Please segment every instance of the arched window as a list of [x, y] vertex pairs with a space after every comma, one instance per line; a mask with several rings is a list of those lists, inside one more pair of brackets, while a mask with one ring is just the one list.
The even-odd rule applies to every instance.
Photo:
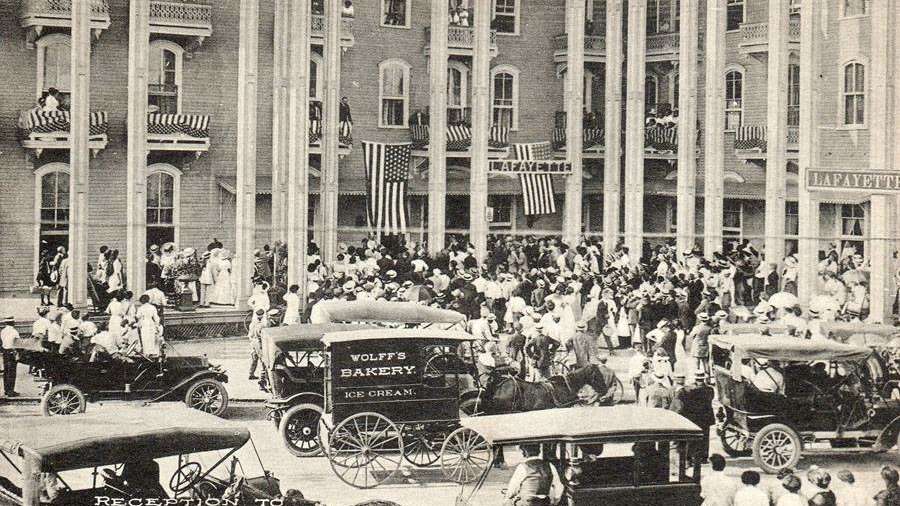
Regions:
[[726, 130], [736, 130], [741, 126], [742, 122], [743, 102], [742, 104], [743, 84], [743, 71], [734, 69], [728, 71], [725, 76], [725, 112], [726, 116], [725, 127]]
[[168, 164], [155, 164], [148, 167], [146, 208], [147, 226], [147, 245], [161, 245], [167, 242], [178, 243], [178, 228], [180, 171]]
[[[60, 91], [65, 99], [68, 99], [71, 88], [71, 45], [69, 35], [56, 33], [44, 36], [36, 42], [37, 52], [37, 82], [36, 97], [41, 97], [49, 88], [54, 88]], [[64, 105], [64, 109], [69, 108]]]
[[491, 89], [492, 105], [492, 124], [514, 130], [518, 129], [518, 85], [519, 71], [514, 67], [505, 65], [493, 68], [492, 73], [492, 85]]
[[646, 115], [655, 114], [658, 101], [658, 78], [654, 75], [647, 75], [645, 78], [645, 103]]
[[448, 122], [452, 123], [467, 122], [470, 118], [469, 110], [468, 88], [469, 70], [467, 66], [461, 62], [457, 61], [453, 61], [449, 63], [448, 72], [447, 111]]
[[35, 173], [35, 218], [37, 243], [35, 249], [36, 260], [41, 259], [38, 255], [46, 251], [55, 251], [57, 247], [62, 246], [68, 249], [69, 228], [70, 190], [70, 175], [69, 166], [64, 163], [49, 163], [38, 169]]
[[181, 108], [182, 63], [184, 51], [182, 47], [176, 43], [164, 40], [155, 40], [150, 43], [148, 87], [148, 103], [151, 112], [156, 112], [170, 114], [177, 114]]
[[379, 66], [380, 85], [379, 89], [380, 101], [380, 115], [379, 126], [383, 128], [406, 128], [409, 108], [410, 65], [404, 61], [397, 59], [390, 59], [382, 62]]
[[865, 67], [862, 63], [854, 61], [846, 64], [843, 69], [843, 97], [844, 125], [865, 125]]
[[788, 81], [788, 126], [799, 126], [800, 102], [800, 65], [791, 63], [793, 64], [789, 64]]

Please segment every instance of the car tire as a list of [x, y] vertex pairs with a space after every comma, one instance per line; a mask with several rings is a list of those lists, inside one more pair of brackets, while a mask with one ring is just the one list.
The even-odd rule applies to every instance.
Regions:
[[227, 391], [222, 383], [216, 380], [209, 378], [205, 378], [197, 381], [190, 385], [185, 394], [185, 403], [189, 408], [196, 409], [217, 416], [221, 416], [228, 407], [229, 399]]
[[796, 431], [789, 426], [779, 423], [774, 423], [765, 426], [755, 435], [753, 443], [753, 455], [754, 461], [765, 473], [774, 474], [783, 469], [795, 467], [800, 458], [802, 451], [802, 442]]
[[60, 416], [84, 413], [86, 409], [86, 399], [81, 390], [70, 384], [58, 384], [53, 386], [42, 396], [40, 405], [43, 416]]
[[303, 403], [290, 408], [282, 415], [278, 429], [285, 447], [292, 455], [299, 457], [312, 457], [320, 455], [322, 451], [321, 440], [319, 436], [319, 422], [323, 413], [322, 407], [312, 403]]
[[731, 457], [735, 458], [751, 456], [752, 452], [752, 447], [740, 433], [735, 429], [731, 428], [731, 424], [726, 423], [720, 431], [719, 436], [723, 450]]

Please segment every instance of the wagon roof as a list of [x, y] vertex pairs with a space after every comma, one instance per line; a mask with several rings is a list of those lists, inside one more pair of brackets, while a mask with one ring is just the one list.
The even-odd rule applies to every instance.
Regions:
[[382, 328], [374, 330], [366, 330], [335, 332], [329, 333], [322, 338], [322, 342], [326, 345], [354, 341], [389, 339], [418, 340], [440, 340], [463, 341], [471, 341], [475, 339], [473, 335], [460, 331], [456, 331], [426, 328], [412, 329], [385, 329]]
[[414, 323], [445, 323], [453, 324], [465, 321], [465, 315], [455, 311], [430, 307], [414, 302], [396, 302], [367, 300], [361, 301], [350, 301], [329, 300], [316, 303], [312, 308], [310, 319], [311, 323], [325, 323], [338, 321], [361, 322], [391, 322]]
[[371, 325], [334, 323], [325, 323], [323, 324], [299, 324], [266, 328], [262, 330], [262, 338], [270, 342], [282, 351], [295, 351], [312, 347], [321, 348], [321, 340], [324, 335], [333, 332], [373, 329], [379, 328]]
[[155, 405], [151, 408], [117, 406], [92, 407], [88, 413], [59, 417], [27, 416], [0, 419], [0, 451], [22, 456], [40, 458], [42, 470], [61, 471], [122, 463], [136, 458], [153, 459], [188, 453], [198, 453], [242, 447], [251, 436], [247, 428], [186, 407]]
[[702, 436], [701, 429], [684, 417], [672, 411], [656, 408], [629, 406], [614, 406], [610, 407], [577, 407], [552, 409], [520, 413], [462, 418], [460, 422], [463, 426], [473, 429], [493, 444], [506, 443], [550, 442], [555, 441], [576, 443], [651, 437], [666, 438], [690, 438]]
[[807, 339], [788, 337], [774, 337], [755, 334], [744, 334], [742, 335], [719, 335], [713, 336], [714, 344], [719, 347], [740, 352], [748, 358], [785, 361], [808, 362], [821, 360], [832, 361], [854, 362], [863, 360], [873, 353], [870, 347], [855, 346], [824, 339]]

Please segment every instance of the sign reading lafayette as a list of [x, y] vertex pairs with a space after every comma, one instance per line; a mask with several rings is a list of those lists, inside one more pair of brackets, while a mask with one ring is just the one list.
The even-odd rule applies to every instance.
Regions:
[[563, 160], [492, 160], [489, 166], [489, 173], [524, 174], [550, 174], [569, 175], [572, 171], [571, 163]]
[[883, 191], [900, 191], [900, 172], [877, 171], [867, 170], [832, 170], [811, 169], [807, 170], [807, 188], [811, 190], [821, 189]]

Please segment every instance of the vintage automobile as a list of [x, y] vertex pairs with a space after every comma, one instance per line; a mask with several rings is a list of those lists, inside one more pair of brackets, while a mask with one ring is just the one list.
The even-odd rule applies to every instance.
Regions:
[[[107, 504], [136, 498], [159, 505], [166, 499], [182, 499], [213, 500], [207, 503], [250, 505], [281, 496], [279, 480], [263, 468], [256, 455], [250, 449], [250, 434], [247, 428], [179, 406], [158, 406], [151, 410], [127, 406], [105, 406], [87, 414], [79, 414], [63, 419], [34, 416], [0, 419], [0, 506], [36, 506], [40, 504], [79, 505], [103, 504], [98, 499], [107, 498]], [[246, 471], [256, 471], [259, 465], [258, 474], [248, 475]]]
[[[614, 505], [621, 506], [640, 506], [659, 503], [663, 499], [667, 504], [693, 506], [701, 505], [700, 486], [701, 470], [699, 460], [689, 465], [691, 445], [699, 444], [703, 437], [701, 429], [681, 415], [665, 409], [629, 406], [606, 407], [571, 407], [511, 414], [464, 418], [460, 422], [463, 428], [477, 433], [492, 445], [529, 444], [541, 445], [544, 458], [556, 466], [564, 486], [562, 505], [569, 506]], [[471, 491], [462, 490], [459, 502], [468, 503], [478, 491], [491, 470], [489, 465]], [[501, 503], [500, 497], [490, 503]]]
[[93, 360], [80, 356], [64, 356], [46, 349], [36, 339], [18, 339], [16, 343], [19, 361], [41, 370], [45, 382], [41, 403], [42, 412], [47, 416], [84, 413], [88, 401], [117, 400], [139, 400], [148, 402], [183, 400], [187, 406], [210, 414], [221, 415], [228, 406], [228, 393], [224, 386], [228, 379], [226, 372], [219, 366], [210, 364], [204, 356], [168, 356], [149, 358], [133, 350], [114, 356], [99, 357]]
[[900, 428], [900, 400], [891, 399], [893, 381], [887, 381], [883, 359], [870, 348], [821, 339], [809, 340], [784, 336], [744, 335], [719, 335], [711, 337], [711, 359], [720, 407], [717, 414], [719, 435], [726, 452], [733, 456], [752, 455], [757, 465], [770, 474], [796, 465], [802, 453], [812, 451], [811, 445], [822, 443], [835, 447], [855, 447], [879, 450], [897, 445]]

